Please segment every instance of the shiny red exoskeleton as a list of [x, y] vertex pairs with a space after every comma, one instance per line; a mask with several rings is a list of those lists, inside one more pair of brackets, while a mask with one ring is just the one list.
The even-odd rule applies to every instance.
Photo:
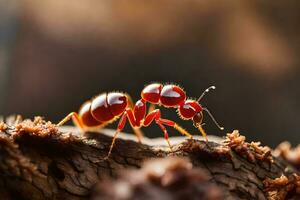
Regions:
[[[58, 123], [58, 127], [72, 118], [76, 125], [83, 130], [88, 130], [92, 128], [102, 127], [114, 121], [121, 116], [107, 157], [110, 155], [116, 138], [119, 132], [121, 132], [125, 126], [127, 118], [128, 119], [135, 132], [136, 135], [140, 141], [142, 135], [138, 128], [143, 127], [147, 127], [154, 121], [162, 130], [166, 140], [171, 150], [172, 150], [168, 137], [168, 133], [165, 126], [169, 126], [174, 128], [182, 134], [192, 138], [192, 135], [173, 121], [161, 118], [161, 111], [158, 109], [154, 109], [153, 106], [158, 105], [170, 108], [177, 108], [179, 117], [185, 120], [192, 120], [195, 127], [199, 129], [202, 134], [205, 138], [207, 140], [206, 134], [202, 127], [202, 120], [203, 116], [202, 112], [206, 111], [221, 130], [224, 128], [220, 127], [206, 107], [202, 107], [199, 102], [205, 94], [211, 89], [216, 89], [212, 86], [205, 90], [197, 100], [188, 99], [183, 89], [179, 86], [170, 84], [164, 85], [158, 83], [154, 83], [146, 86], [141, 93], [141, 99], [139, 100], [133, 105], [130, 96], [124, 93], [114, 92], [101, 94], [83, 104], [78, 113], [74, 112], [71, 113]], [[149, 111], [147, 113], [147, 103], [151, 104]]]

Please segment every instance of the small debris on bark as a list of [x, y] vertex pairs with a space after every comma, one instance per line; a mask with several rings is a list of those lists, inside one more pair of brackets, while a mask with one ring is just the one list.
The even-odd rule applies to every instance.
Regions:
[[270, 148], [266, 146], [261, 146], [261, 142], [252, 142], [250, 143], [246, 142], [246, 137], [241, 135], [240, 134], [238, 130], [235, 130], [231, 133], [227, 134], [224, 144], [228, 146], [238, 154], [243, 157], [247, 158], [249, 162], [256, 162], [257, 160], [262, 161], [267, 161], [271, 163], [273, 162], [273, 159]]
[[293, 174], [288, 177], [284, 175], [281, 175], [281, 177], [275, 179], [271, 179], [267, 178], [267, 179], [263, 181], [264, 187], [266, 192], [266, 196], [268, 200], [276, 200], [295, 199], [300, 199], [300, 178], [297, 174]]

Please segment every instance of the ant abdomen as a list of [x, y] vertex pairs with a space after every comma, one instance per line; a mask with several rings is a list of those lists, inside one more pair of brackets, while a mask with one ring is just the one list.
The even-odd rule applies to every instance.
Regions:
[[91, 105], [91, 101], [88, 101], [82, 105], [80, 109], [78, 114], [81, 119], [83, 125], [87, 127], [94, 127], [99, 126], [103, 123], [95, 119], [92, 115], [90, 111]]
[[109, 122], [113, 120], [124, 112], [127, 106], [128, 102], [127, 97], [126, 95], [122, 93], [113, 92], [111, 93], [104, 93], [97, 96], [93, 99], [83, 104], [80, 109], [78, 114], [82, 123], [85, 127], [94, 127], [102, 125], [105, 121], [105, 123]]
[[125, 110], [127, 106], [128, 102], [127, 97], [126, 95], [122, 93], [113, 92], [111, 93], [105, 93], [98, 96], [93, 99], [91, 105], [90, 111], [92, 116], [98, 121], [103, 122], [107, 122], [122, 114]]

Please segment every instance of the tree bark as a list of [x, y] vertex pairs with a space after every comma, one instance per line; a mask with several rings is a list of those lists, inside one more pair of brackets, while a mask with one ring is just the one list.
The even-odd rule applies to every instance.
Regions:
[[[163, 138], [153, 140], [145, 138], [142, 144], [133, 140], [131, 135], [123, 134], [116, 140], [116, 144], [108, 161], [103, 159], [107, 154], [112, 138], [109, 130], [105, 129], [101, 130], [104, 134], [97, 132], [80, 133], [77, 128], [59, 128], [49, 122], [45, 122], [41, 118], [37, 118], [33, 121], [27, 120], [4, 124], [0, 122], [0, 185], [1, 199], [90, 199], [98, 188], [94, 186], [100, 184], [105, 180], [112, 178], [118, 180], [120, 173], [128, 173], [123, 169], [132, 169], [138, 172], [144, 160], [151, 158], [164, 158], [172, 155], [176, 157], [186, 157], [192, 164], [194, 169], [199, 169], [208, 176], [207, 181], [217, 187], [222, 195], [222, 199], [282, 199], [295, 198], [299, 190], [298, 171], [281, 158], [272, 156], [269, 149], [256, 143], [247, 143], [244, 137], [239, 135], [237, 131], [228, 135], [226, 140], [216, 139], [209, 139], [208, 143], [198, 139], [187, 139], [182, 137], [170, 140], [173, 144], [179, 141], [174, 147], [174, 152], [170, 152], [166, 146], [158, 145], [166, 143]], [[107, 183], [113, 184], [114, 180]]]

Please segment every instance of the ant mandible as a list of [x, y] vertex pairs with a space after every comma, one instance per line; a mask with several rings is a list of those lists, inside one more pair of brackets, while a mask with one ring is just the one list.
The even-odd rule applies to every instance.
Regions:
[[[199, 102], [207, 92], [217, 87], [213, 86], [207, 88], [197, 100], [187, 99], [184, 90], [179, 86], [170, 84], [164, 85], [158, 83], [154, 83], [146, 86], [141, 93], [141, 99], [137, 101], [134, 106], [129, 94], [117, 92], [105, 93], [101, 94], [86, 102], [80, 108], [78, 113], [72, 112], [59, 122], [57, 125], [60, 126], [72, 119], [77, 127], [81, 128], [81, 130], [85, 131], [106, 126], [107, 124], [111, 123], [121, 116], [108, 153], [107, 158], [110, 156], [117, 136], [123, 129], [125, 126], [127, 118], [128, 119], [140, 143], [142, 134], [139, 128], [149, 126], [153, 121], [162, 129], [165, 138], [171, 151], [172, 151], [172, 147], [169, 141], [169, 138], [166, 126], [172, 127], [182, 134], [192, 139], [192, 135], [183, 128], [173, 121], [161, 118], [161, 111], [158, 109], [154, 109], [154, 105], [161, 105], [168, 108], [177, 108], [179, 117], [184, 120], [192, 120], [195, 127], [200, 131], [204, 138], [208, 141], [206, 133], [202, 127], [203, 111], [206, 111], [220, 130], [225, 129], [219, 125], [207, 108], [201, 106]], [[147, 115], [146, 113], [146, 104], [147, 102], [151, 104]]]

